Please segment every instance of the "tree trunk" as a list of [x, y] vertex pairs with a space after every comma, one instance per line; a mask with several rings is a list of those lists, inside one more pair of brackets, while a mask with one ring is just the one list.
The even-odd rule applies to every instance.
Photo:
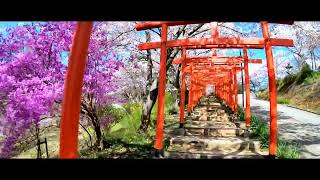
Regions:
[[[94, 128], [96, 136], [96, 140], [94, 145], [100, 150], [104, 149], [105, 145], [106, 142], [104, 140], [102, 134], [100, 123], [97, 113], [97, 112], [92, 103], [87, 104], [83, 102], [81, 104], [81, 113], [87, 116], [91, 122]], [[90, 105], [90, 109], [89, 107]]]
[[150, 90], [147, 90], [147, 93], [143, 100], [143, 110], [141, 120], [141, 124], [139, 128], [139, 131], [142, 132], [146, 132], [149, 125], [151, 121], [151, 112], [154, 105], [157, 99], [158, 93], [158, 83], [156, 78], [156, 81], [153, 82], [151, 88], [150, 86]]
[[[150, 90], [148, 90], [149, 88], [147, 85], [146, 92], [143, 102], [143, 111], [141, 120], [141, 124], [139, 128], [139, 131], [142, 132], [146, 132], [146, 131], [149, 126], [151, 119], [151, 111], [157, 99], [158, 95], [158, 78], [156, 78], [152, 81], [152, 85], [150, 86]], [[167, 72], [169, 68], [172, 63], [173, 59], [175, 58], [179, 51], [178, 49], [168, 49], [168, 55], [167, 57], [168, 61], [166, 70]], [[151, 55], [150, 58], [151, 60]]]
[[40, 159], [42, 155], [41, 148], [40, 139], [39, 126], [40, 125], [36, 124], [36, 134], [37, 148], [37, 159]]
[[104, 148], [104, 144], [102, 135], [101, 128], [99, 123], [93, 123], [95, 131], [96, 137], [97, 138], [95, 144], [95, 145], [98, 149], [99, 150], [105, 149]]
[[179, 66], [177, 70], [176, 69], [176, 74], [174, 84], [173, 84], [176, 89], [176, 92], [174, 97], [175, 99], [174, 103], [175, 103], [174, 105], [176, 109], [179, 109], [180, 101], [179, 103], [180, 99], [181, 90], [180, 85], [180, 73], [179, 69], [181, 66], [181, 64], [179, 64]]
[[[152, 67], [150, 70], [150, 62], [148, 65], [148, 83], [147, 87], [146, 88], [146, 92], [144, 93], [143, 104], [143, 110], [141, 118], [141, 124], [139, 128], [139, 131], [146, 132], [147, 129], [150, 123], [150, 121], [151, 111], [157, 99], [158, 95], [158, 77], [156, 78], [152, 78], [150, 74], [152, 74]], [[168, 48], [167, 51], [167, 59], [166, 72], [171, 67], [173, 59], [175, 58], [180, 50], [181, 49], [175, 48]], [[182, 34], [185, 30], [185, 26], [183, 26], [177, 31], [173, 39], [178, 39]], [[194, 29], [188, 35], [190, 36], [203, 26], [203, 24], [198, 26]], [[150, 54], [147, 50], [147, 60], [151, 62], [151, 52]], [[150, 41], [150, 37], [151, 36], [146, 33], [146, 42]], [[148, 85], [152, 84], [149, 87]]]
[[[155, 104], [157, 94], [155, 97], [152, 97], [150, 93], [156, 89], [154, 89], [151, 88], [152, 84], [152, 72], [153, 66], [151, 56], [151, 51], [149, 50], [147, 50], [147, 68], [148, 66], [147, 73], [147, 83], [146, 88], [143, 94], [143, 106], [141, 118], [141, 124], [139, 128], [139, 131], [142, 132], [146, 132], [151, 120], [151, 111], [154, 104]], [[146, 42], [150, 42], [151, 41], [151, 37], [150, 32], [146, 31], [145, 33], [146, 37]]]

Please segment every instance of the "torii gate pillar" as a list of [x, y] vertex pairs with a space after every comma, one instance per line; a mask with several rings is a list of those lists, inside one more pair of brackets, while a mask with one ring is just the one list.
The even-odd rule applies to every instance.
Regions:
[[268, 24], [266, 21], [262, 21], [264, 22], [261, 22], [263, 36], [265, 40], [265, 49], [267, 62], [268, 72], [269, 89], [270, 103], [270, 133], [269, 150], [269, 154], [271, 158], [275, 158], [277, 150], [277, 102], [276, 85], [275, 74], [273, 57], [271, 44], [270, 43], [270, 36], [268, 28]]

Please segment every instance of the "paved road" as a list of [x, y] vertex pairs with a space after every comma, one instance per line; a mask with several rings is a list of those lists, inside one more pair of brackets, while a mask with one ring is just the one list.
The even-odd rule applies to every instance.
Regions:
[[[320, 158], [320, 115], [315, 114], [297, 109], [289, 107], [284, 105], [278, 104], [278, 120], [279, 136], [284, 139], [292, 142], [296, 142], [302, 145], [302, 158]], [[251, 108], [251, 112], [256, 114], [269, 123], [269, 101], [258, 100], [252, 93], [250, 100]], [[242, 105], [242, 95], [239, 94], [238, 98], [240, 107]]]

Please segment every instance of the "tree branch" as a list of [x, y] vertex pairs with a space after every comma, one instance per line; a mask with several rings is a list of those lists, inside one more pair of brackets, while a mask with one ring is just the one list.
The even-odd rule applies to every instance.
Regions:
[[80, 123], [79, 123], [81, 127], [85, 130], [89, 137], [90, 141], [90, 146], [87, 147], [90, 147], [92, 146], [92, 138], [90, 134], [86, 128]]
[[188, 36], [190, 36], [202, 27], [204, 24], [200, 24], [194, 28], [193, 29], [192, 31], [188, 33]]

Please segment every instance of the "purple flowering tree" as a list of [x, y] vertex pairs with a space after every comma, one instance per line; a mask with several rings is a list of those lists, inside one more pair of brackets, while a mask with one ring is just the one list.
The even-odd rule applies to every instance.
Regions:
[[[61, 104], [65, 74], [67, 67], [64, 62], [63, 53], [68, 53], [72, 42], [72, 38], [75, 26], [74, 22], [48, 22], [44, 23], [30, 23], [6, 29], [5, 33], [0, 35], [0, 132], [4, 138], [0, 143], [1, 151], [1, 157], [7, 158], [11, 156], [16, 143], [23, 139], [29, 129], [34, 125], [38, 126], [43, 116], [49, 116], [60, 112], [52, 105], [57, 104]], [[88, 58], [88, 62], [85, 74], [82, 103], [81, 104], [81, 114], [87, 116], [95, 130], [96, 138], [96, 145], [103, 149], [101, 129], [112, 121], [112, 117], [101, 117], [100, 110], [105, 106], [119, 100], [119, 98], [113, 93], [118, 87], [114, 79], [113, 74], [122, 66], [122, 62], [117, 59], [118, 57], [108, 50], [112, 44], [101, 40], [107, 34], [99, 32], [99, 23], [95, 23], [90, 43]]]

